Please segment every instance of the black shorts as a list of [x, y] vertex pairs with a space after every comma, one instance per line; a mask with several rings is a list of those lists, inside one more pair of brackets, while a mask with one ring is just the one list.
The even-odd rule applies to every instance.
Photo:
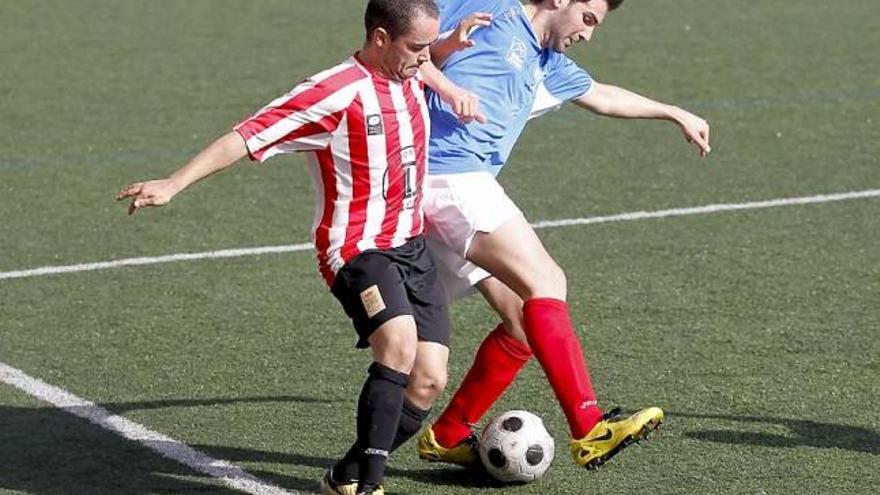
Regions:
[[359, 338], [356, 347], [369, 347], [368, 338], [378, 327], [397, 316], [410, 315], [415, 319], [419, 340], [433, 342], [448, 346], [450, 326], [446, 296], [440, 284], [434, 259], [426, 247], [424, 238], [420, 235], [399, 247], [387, 250], [367, 250], [346, 263], [338, 272], [331, 290], [353, 322]]

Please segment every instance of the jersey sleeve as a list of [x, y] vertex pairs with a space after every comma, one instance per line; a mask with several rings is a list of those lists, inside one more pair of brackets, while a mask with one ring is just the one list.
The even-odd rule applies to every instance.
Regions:
[[440, 32], [447, 35], [458, 27], [458, 25], [463, 19], [472, 14], [478, 12], [483, 12], [492, 14], [496, 17], [509, 10], [511, 5], [515, 5], [518, 9], [518, 0], [437, 0], [436, 3], [440, 11], [440, 22], [441, 20]]
[[441, 26], [440, 27], [441, 37], [444, 37], [452, 32], [460, 21], [460, 8], [464, 0], [436, 0], [436, 3], [440, 11]]
[[593, 80], [587, 71], [578, 66], [574, 61], [562, 54], [554, 54], [555, 59], [548, 65], [544, 78], [538, 90], [529, 118], [535, 118], [549, 111], [556, 110], [566, 102], [584, 95], [592, 88]]
[[351, 68], [330, 75], [320, 74], [303, 82], [286, 94], [276, 99], [247, 119], [233, 127], [245, 140], [249, 156], [253, 160], [262, 162], [275, 155], [294, 152], [319, 150], [327, 147], [347, 108], [353, 100], [356, 93], [353, 82], [365, 76], [359, 69]]

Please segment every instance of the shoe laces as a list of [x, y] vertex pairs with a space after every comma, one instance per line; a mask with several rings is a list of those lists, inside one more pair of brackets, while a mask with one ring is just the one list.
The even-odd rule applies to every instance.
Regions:
[[602, 419], [604, 421], [614, 421], [620, 419], [622, 416], [622, 410], [620, 407], [616, 407], [608, 411], [603, 414]]

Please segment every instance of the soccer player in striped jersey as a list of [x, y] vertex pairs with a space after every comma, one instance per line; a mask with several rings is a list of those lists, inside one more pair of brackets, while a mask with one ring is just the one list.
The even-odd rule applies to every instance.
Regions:
[[595, 113], [612, 117], [661, 119], [676, 123], [703, 156], [709, 153], [709, 125], [701, 118], [674, 106], [662, 104], [615, 86], [598, 83], [563, 53], [576, 42], [588, 41], [608, 13], [620, 5], [623, 0], [533, 0], [523, 5], [517, 0], [439, 0], [443, 32], [477, 10], [491, 15], [491, 24], [474, 31], [467, 43], [473, 47], [450, 54], [442, 66], [445, 53], [433, 49], [434, 61], [451, 81], [476, 93], [489, 122], [479, 127], [458, 122], [436, 94], [429, 94], [428, 105], [432, 120], [425, 205], [429, 244], [437, 260], [450, 298], [475, 285], [503, 319], [481, 344], [472, 366], [444, 412], [419, 438], [419, 454], [425, 459], [465, 464], [476, 462], [472, 428], [510, 384], [533, 354], [542, 366], [569, 423], [572, 440], [570, 446], [575, 463], [592, 470], [600, 466], [629, 443], [644, 437], [664, 419], [662, 409], [650, 406], [626, 418], [614, 412], [604, 413], [598, 406], [583, 353], [566, 305], [566, 280], [563, 271], [549, 255], [523, 215], [495, 180], [528, 120], [570, 101]]
[[[238, 125], [167, 178], [132, 184], [122, 189], [116, 199], [132, 198], [128, 212], [166, 204], [190, 184], [228, 167], [246, 156], [260, 162], [283, 153], [304, 152], [316, 193], [313, 241], [321, 275], [352, 321], [359, 338], [357, 346], [371, 348], [373, 359], [357, 405], [357, 440], [342, 460], [325, 474], [320, 486], [325, 494], [384, 494], [381, 484], [388, 453], [419, 431], [429, 406], [445, 384], [449, 326], [446, 298], [438, 281], [436, 267], [424, 241], [423, 185], [427, 172], [427, 150], [430, 125], [420, 68], [430, 59], [429, 46], [439, 38], [439, 12], [433, 0], [369, 0], [365, 14], [366, 40], [361, 50], [346, 61], [309, 78]], [[431, 80], [464, 121], [481, 120], [477, 101], [467, 92], [436, 78]], [[410, 374], [418, 374], [422, 388], [408, 387]]]

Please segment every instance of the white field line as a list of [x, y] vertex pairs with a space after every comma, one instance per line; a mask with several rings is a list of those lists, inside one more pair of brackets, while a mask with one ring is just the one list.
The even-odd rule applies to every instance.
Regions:
[[60, 266], [50, 266], [38, 268], [6, 272], [0, 272], [0, 280], [5, 279], [35, 277], [40, 276], [98, 270], [128, 266], [158, 264], [179, 261], [185, 261], [218, 258], [230, 258], [266, 254], [305, 251], [313, 249], [313, 245], [309, 243], [304, 244], [272, 246], [249, 248], [227, 249], [223, 250], [191, 253], [182, 253], [152, 257], [140, 257], [109, 261]]
[[112, 413], [89, 401], [80, 398], [66, 391], [48, 384], [4, 363], [0, 362], [0, 381], [17, 388], [36, 398], [49, 403], [69, 413], [85, 419], [103, 428], [130, 440], [135, 441], [165, 457], [178, 462], [194, 470], [216, 478], [228, 487], [254, 495], [302, 495], [298, 492], [286, 490], [262, 481], [230, 462], [215, 459], [176, 440], [149, 429], [144, 426]]
[[[880, 197], [880, 189], [866, 190], [832, 194], [777, 199], [739, 203], [715, 204], [696, 207], [677, 208], [653, 211], [638, 211], [606, 216], [540, 221], [531, 225], [536, 229], [605, 223], [610, 223], [716, 213], [730, 211], [750, 210], [800, 205], [816, 204], [868, 198]], [[6, 279], [23, 278], [115, 268], [119, 267], [216, 258], [227, 258], [274, 253], [309, 251], [314, 247], [311, 243], [301, 244], [232, 249], [192, 253], [182, 253], [163, 256], [130, 258], [112, 261], [98, 262], [60, 266], [50, 266], [6, 272], [0, 272], [0, 280]]]
[[535, 229], [592, 224], [630, 221], [715, 213], [730, 211], [762, 209], [789, 206], [825, 203], [867, 198], [880, 197], [880, 189], [874, 189], [833, 194], [788, 198], [729, 204], [713, 204], [696, 207], [677, 208], [654, 211], [639, 211], [606, 216], [584, 218], [541, 221], [532, 224]]

